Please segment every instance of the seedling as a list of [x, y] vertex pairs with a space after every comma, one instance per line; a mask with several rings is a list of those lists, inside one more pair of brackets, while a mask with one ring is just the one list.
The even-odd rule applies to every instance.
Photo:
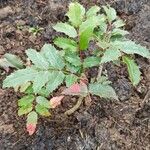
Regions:
[[41, 28], [37, 26], [38, 27], [31, 27], [29, 28], [29, 32], [33, 34], [35, 36], [43, 30], [43, 28]]
[[[103, 6], [102, 8], [104, 13], [100, 15], [100, 7], [96, 6], [91, 7], [86, 13], [85, 8], [77, 2], [74, 3], [70, 3], [69, 10], [66, 15], [68, 16], [69, 20], [65, 23], [59, 22], [53, 27], [56, 31], [65, 34], [61, 37], [57, 37], [54, 41], [55, 46], [62, 51], [58, 50], [50, 44], [45, 44], [39, 53], [33, 49], [29, 49], [25, 52], [31, 64], [22, 69], [17, 70], [6, 78], [3, 83], [3, 87], [13, 87], [17, 91], [25, 93], [25, 96], [18, 101], [19, 110], [18, 111], [18, 116], [27, 115], [27, 130], [31, 136], [34, 133], [39, 115], [46, 116], [51, 116], [49, 109], [53, 109], [62, 103], [61, 102], [65, 95], [78, 96], [79, 98], [76, 105], [65, 113], [66, 115], [70, 115], [79, 108], [84, 99], [92, 100], [91, 95], [95, 95], [107, 99], [112, 99], [119, 100], [107, 77], [102, 74], [102, 67], [104, 63], [116, 61], [117, 60], [127, 65], [130, 79], [135, 87], [140, 81], [140, 71], [133, 58], [133, 54], [137, 54], [150, 59], [150, 54], [149, 50], [127, 39], [124, 36], [129, 33], [123, 29], [124, 23], [120, 18], [116, 16], [116, 11], [109, 6]], [[86, 70], [95, 66], [99, 67], [97, 78], [89, 79], [87, 77]], [[63, 84], [65, 84], [66, 88], [59, 96], [53, 97], [51, 96], [54, 91], [59, 88]], [[89, 46], [90, 40], [98, 46], [98, 49], [94, 49], [90, 56], [86, 56], [84, 52], [91, 52]]]

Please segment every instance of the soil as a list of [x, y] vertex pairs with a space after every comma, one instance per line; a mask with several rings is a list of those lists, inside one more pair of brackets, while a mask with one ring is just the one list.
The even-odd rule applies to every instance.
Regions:
[[[111, 64], [107, 64], [105, 67], [114, 88], [119, 96], [119, 101], [112, 101], [93, 97], [91, 106], [81, 106], [79, 110], [75, 112], [72, 116], [64, 118], [63, 113], [76, 102], [76, 97], [66, 97], [62, 105], [53, 112], [53, 116], [50, 118], [40, 118], [36, 133], [32, 136], [28, 135], [25, 129], [25, 118], [17, 116], [17, 99], [21, 97], [20, 93], [16, 93], [11, 89], [5, 89], [0, 88], [0, 149], [3, 150], [149, 150], [150, 148], [150, 84], [150, 62], [142, 57], [136, 56], [136, 60], [140, 67], [142, 74], [142, 80], [136, 89], [132, 86], [128, 78], [127, 70], [123, 67], [117, 67]], [[6, 53], [11, 53], [16, 54], [25, 60], [25, 50], [31, 47], [39, 50], [44, 43], [52, 43], [53, 38], [56, 36], [56, 32], [52, 29], [52, 25], [57, 22], [66, 20], [65, 13], [66, 13], [69, 0], [0, 0], [0, 58]], [[118, 15], [126, 21], [126, 28], [130, 33], [129, 38], [150, 48], [150, 0], [95, 0], [79, 0], [86, 8], [95, 4], [102, 6], [107, 3], [117, 9]], [[29, 31], [28, 33], [28, 28], [38, 26], [44, 28], [35, 38]], [[2, 81], [8, 73], [0, 69], [0, 87], [2, 87]], [[1, 13], [8, 5], [9, 7], [9, 12]], [[93, 72], [97, 70], [94, 68]]]

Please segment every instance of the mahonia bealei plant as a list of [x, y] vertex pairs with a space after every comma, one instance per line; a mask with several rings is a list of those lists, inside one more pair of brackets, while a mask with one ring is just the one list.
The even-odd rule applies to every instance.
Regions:
[[[51, 115], [49, 110], [55, 108], [60, 105], [65, 95], [74, 95], [79, 96], [78, 103], [64, 114], [70, 115], [79, 107], [83, 100], [88, 98], [91, 99], [90, 95], [94, 95], [108, 99], [114, 99], [119, 100], [107, 77], [101, 74], [103, 64], [109, 62], [115, 62], [117, 61], [122, 62], [127, 65], [130, 79], [135, 87], [140, 81], [140, 71], [134, 60], [134, 54], [140, 55], [146, 58], [150, 58], [150, 54], [149, 50], [125, 38], [125, 35], [129, 33], [123, 29], [124, 23], [116, 14], [116, 10], [108, 6], [104, 6], [100, 9], [97, 5], [92, 7], [86, 12], [84, 7], [76, 2], [74, 3], [70, 3], [67, 15], [69, 19], [67, 23], [59, 22], [53, 28], [58, 32], [63, 33], [61, 37], [57, 37], [54, 40], [55, 47], [50, 44], [45, 44], [42, 48], [40, 52], [38, 52], [34, 49], [28, 49], [26, 52], [27, 57], [30, 62], [23, 64], [21, 60], [18, 57], [11, 54], [5, 54], [3, 59], [0, 60], [1, 62], [0, 66], [9, 72], [9, 67], [17, 68], [18, 70], [8, 76], [3, 83], [3, 88], [12, 87], [17, 91], [23, 92], [25, 96], [18, 100], [18, 116], [27, 115], [27, 130], [31, 136], [35, 131], [39, 115], [47, 117]], [[86, 70], [97, 65], [99, 69], [97, 77], [91, 79], [87, 79]], [[66, 84], [66, 89], [59, 95], [55, 97], [52, 96], [53, 92], [62, 84]], [[94, 43], [97, 48], [90, 53], [91, 56], [83, 55], [89, 51], [90, 40]], [[55, 48], [59, 48], [59, 51]], [[49, 97], [53, 98], [49, 100]]]

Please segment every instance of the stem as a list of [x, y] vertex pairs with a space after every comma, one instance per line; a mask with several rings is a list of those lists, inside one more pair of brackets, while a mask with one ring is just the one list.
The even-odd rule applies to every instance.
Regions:
[[44, 71], [61, 71], [66, 74], [68, 74], [66, 75], [72, 74], [78, 77], [80, 77], [76, 74], [66, 70], [62, 70], [51, 68], [47, 70]]
[[102, 73], [103, 67], [102, 63], [101, 65], [100, 63], [98, 71], [97, 80], [101, 77]]
[[68, 110], [63, 114], [68, 115], [69, 115], [73, 114], [77, 109], [78, 111], [78, 109], [82, 103], [82, 102], [84, 98], [85, 97], [79, 97], [78, 101], [77, 102], [72, 108]]

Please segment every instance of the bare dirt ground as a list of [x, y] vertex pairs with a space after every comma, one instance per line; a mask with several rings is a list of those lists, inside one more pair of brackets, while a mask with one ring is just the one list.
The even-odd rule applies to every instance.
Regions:
[[[1, 89], [2, 85], [2, 81], [8, 73], [0, 69], [0, 149], [3, 150], [149, 150], [150, 148], [150, 83], [150, 62], [143, 58], [136, 56], [136, 60], [141, 69], [142, 75], [142, 80], [138, 87], [134, 88], [128, 79], [127, 70], [123, 67], [117, 67], [108, 63], [105, 67], [116, 91], [119, 96], [120, 101], [118, 102], [93, 97], [91, 106], [87, 107], [83, 105], [80, 109], [71, 116], [67, 118], [63, 118], [62, 115], [64, 111], [73, 105], [76, 100], [76, 97], [67, 97], [62, 105], [53, 112], [53, 118], [40, 118], [36, 132], [33, 136], [29, 136], [25, 130], [25, 119], [17, 116], [17, 100], [21, 95], [10, 89]], [[70, 1], [68, 0], [0, 0], [0, 58], [6, 53], [11, 53], [16, 54], [25, 60], [25, 50], [31, 47], [33, 48], [40, 49], [44, 43], [52, 43], [52, 41], [56, 35], [56, 32], [52, 29], [52, 25], [57, 22], [66, 20], [65, 14], [67, 10], [67, 6]], [[130, 33], [130, 38], [150, 48], [150, 0], [145, 0], [80, 0], [81, 3], [87, 8], [95, 4], [100, 6], [107, 3], [117, 9], [118, 15], [126, 21], [126, 28]], [[38, 26], [45, 29], [35, 37], [32, 34], [28, 32], [28, 28]], [[94, 71], [97, 69], [93, 69], [91, 75], [94, 75]], [[7, 6], [6, 13], [2, 13]]]

